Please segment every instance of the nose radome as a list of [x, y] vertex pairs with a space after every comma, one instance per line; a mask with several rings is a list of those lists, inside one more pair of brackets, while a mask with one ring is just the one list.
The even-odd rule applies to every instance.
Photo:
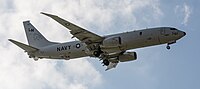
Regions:
[[186, 34], [186, 32], [183, 32], [184, 37]]

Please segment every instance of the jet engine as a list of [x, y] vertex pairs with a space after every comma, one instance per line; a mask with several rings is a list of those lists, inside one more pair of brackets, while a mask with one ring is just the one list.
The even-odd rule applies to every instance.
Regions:
[[116, 47], [121, 45], [122, 44], [121, 39], [120, 37], [109, 37], [105, 39], [104, 39], [102, 44], [103, 44], [104, 47]]
[[136, 60], [137, 59], [137, 55], [136, 52], [125, 52], [125, 53], [121, 55], [120, 54], [118, 58], [120, 62], [124, 62]]

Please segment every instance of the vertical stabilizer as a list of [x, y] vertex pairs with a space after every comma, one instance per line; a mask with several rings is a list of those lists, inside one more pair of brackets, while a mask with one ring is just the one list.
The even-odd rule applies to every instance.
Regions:
[[27, 38], [29, 45], [36, 48], [39, 48], [50, 45], [54, 44], [56, 43], [50, 42], [36, 29], [30, 22], [31, 21], [24, 21], [23, 23]]

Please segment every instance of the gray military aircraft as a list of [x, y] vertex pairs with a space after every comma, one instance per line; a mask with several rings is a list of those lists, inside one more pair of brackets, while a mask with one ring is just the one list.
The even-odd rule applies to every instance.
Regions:
[[41, 14], [43, 14], [53, 19], [68, 29], [73, 36], [72, 38], [76, 37], [80, 41], [75, 41], [63, 43], [50, 42], [29, 22], [31, 21], [24, 21], [23, 23], [25, 30], [28, 42], [29, 45], [24, 44], [14, 40], [10, 39], [8, 40], [10, 41], [24, 50], [26, 51], [29, 56], [29, 58], [33, 58], [36, 62], [39, 59], [45, 58], [52, 59], [63, 59], [67, 60], [77, 58], [89, 56], [92, 57], [96, 57], [102, 60], [102, 65], [107, 66], [106, 70], [108, 70], [112, 68], [115, 68], [119, 62], [125, 62], [132, 61], [137, 59], [137, 55], [136, 52], [132, 51], [127, 52], [127, 50], [157, 45], [163, 44], [167, 44], [166, 48], [170, 50], [170, 44], [176, 43], [176, 41], [186, 35], [186, 33], [175, 28], [171, 27], [163, 27], [151, 28], [140, 30], [122, 33], [103, 36], [98, 35], [78, 26], [55, 15], [53, 15], [41, 12]]

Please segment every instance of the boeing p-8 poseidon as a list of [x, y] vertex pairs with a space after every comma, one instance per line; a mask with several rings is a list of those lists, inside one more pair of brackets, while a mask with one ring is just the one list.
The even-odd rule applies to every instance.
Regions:
[[167, 44], [166, 48], [170, 50], [170, 44], [176, 43], [176, 41], [186, 35], [186, 33], [175, 28], [171, 27], [163, 27], [151, 28], [134, 31], [122, 33], [103, 36], [98, 35], [85, 29], [74, 24], [59, 17], [58, 16], [45, 13], [41, 13], [53, 19], [68, 29], [73, 36], [72, 38], [76, 37], [79, 41], [75, 41], [63, 43], [50, 42], [29, 22], [31, 21], [24, 21], [23, 23], [27, 38], [29, 45], [24, 44], [20, 42], [10, 39], [8, 40], [10, 41], [26, 51], [29, 56], [29, 58], [33, 58], [36, 62], [39, 59], [45, 58], [52, 59], [63, 59], [67, 60], [72, 59], [89, 56], [92, 57], [96, 57], [102, 60], [103, 65], [107, 66], [106, 70], [108, 70], [112, 68], [115, 68], [119, 62], [125, 62], [132, 61], [137, 59], [137, 55], [136, 52], [132, 51], [127, 51], [127, 50], [145, 47], [163, 44]]

